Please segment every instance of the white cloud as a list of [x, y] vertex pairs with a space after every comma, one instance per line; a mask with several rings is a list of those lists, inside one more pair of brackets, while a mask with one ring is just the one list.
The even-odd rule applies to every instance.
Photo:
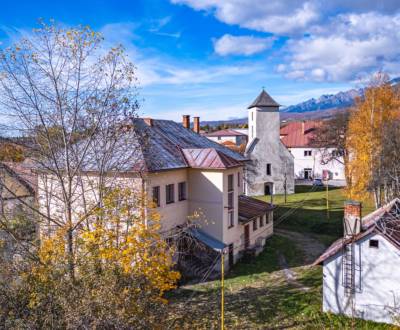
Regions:
[[262, 38], [251, 36], [233, 36], [229, 34], [225, 34], [225, 35], [218, 39], [214, 41], [214, 49], [217, 54], [222, 56], [231, 55], [245, 55], [247, 56], [259, 53], [272, 46], [274, 39], [273, 37]]
[[329, 24], [315, 28], [310, 37], [289, 41], [287, 46], [288, 58], [286, 63], [277, 67], [277, 72], [284, 72], [288, 78], [322, 81], [348, 81], [361, 79], [376, 71], [381, 70], [396, 75], [400, 70], [400, 48], [396, 45], [400, 45], [400, 15], [384, 15], [376, 13], [367, 13], [365, 14], [354, 14], [340, 15], [331, 20]]
[[319, 13], [316, 1], [280, 0], [257, 1], [241, 0], [171, 0], [176, 4], [184, 4], [191, 7], [196, 10], [203, 10], [213, 12], [217, 19], [225, 23], [239, 26], [259, 31], [280, 34], [295, 34], [305, 29], [319, 18]]

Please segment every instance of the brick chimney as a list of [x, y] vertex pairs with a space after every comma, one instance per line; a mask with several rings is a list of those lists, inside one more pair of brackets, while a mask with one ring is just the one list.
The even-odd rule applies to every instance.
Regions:
[[148, 126], [152, 127], [153, 125], [153, 119], [151, 118], [143, 118], [144, 121]]
[[356, 201], [346, 201], [344, 204], [344, 234], [345, 238], [348, 238], [355, 235], [359, 234], [361, 230], [361, 214], [362, 206], [360, 202]]
[[189, 129], [190, 127], [190, 115], [183, 115], [182, 118], [182, 123], [185, 128]]
[[305, 121], [303, 121], [301, 123], [302, 133], [304, 136], [305, 132]]
[[198, 134], [200, 133], [200, 117], [194, 117], [194, 120], [193, 131]]

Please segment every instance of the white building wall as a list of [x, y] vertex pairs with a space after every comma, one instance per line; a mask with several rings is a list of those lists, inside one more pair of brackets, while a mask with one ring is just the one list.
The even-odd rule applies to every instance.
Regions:
[[[400, 251], [389, 242], [382, 236], [373, 234], [355, 243], [354, 248], [356, 291], [354, 296], [355, 312], [356, 317], [379, 322], [392, 323], [395, 321], [393, 317], [393, 310], [400, 307]], [[352, 315], [352, 310], [349, 298], [345, 296], [342, 284], [342, 258], [340, 252], [324, 262], [323, 269], [323, 311], [338, 314]], [[369, 239], [375, 239], [379, 241], [379, 248], [375, 248], [369, 247]]]
[[[294, 157], [294, 173], [296, 179], [304, 179], [304, 169], [312, 169], [313, 173], [313, 178], [322, 178], [322, 174], [323, 170], [329, 170], [333, 175], [332, 180], [345, 180], [345, 174], [344, 165], [336, 160], [332, 160], [326, 164], [322, 164], [323, 157], [321, 151], [317, 148], [305, 148], [288, 148]], [[304, 152], [309, 150], [313, 151], [311, 156], [305, 156]], [[335, 150], [334, 147], [328, 151], [331, 152]]]
[[[280, 140], [280, 117], [278, 107], [263, 107], [261, 108], [253, 108], [249, 110], [249, 143], [247, 147], [247, 154], [251, 161], [246, 166], [246, 176], [247, 180], [246, 189], [246, 194], [251, 196], [256, 195], [264, 195], [266, 184], [271, 186], [272, 194], [283, 194], [285, 190], [284, 184], [286, 176], [286, 189], [287, 193], [294, 193], [294, 168], [293, 157]], [[267, 164], [271, 164], [271, 175], [266, 172]]]

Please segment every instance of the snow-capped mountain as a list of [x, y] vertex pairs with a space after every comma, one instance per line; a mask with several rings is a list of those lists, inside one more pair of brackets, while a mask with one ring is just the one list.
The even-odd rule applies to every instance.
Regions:
[[[322, 95], [317, 99], [313, 98], [299, 104], [290, 106], [286, 108], [281, 110], [281, 112], [292, 113], [300, 113], [316, 111], [324, 110], [341, 109], [346, 108], [353, 105], [356, 98], [358, 97], [362, 97], [364, 93], [364, 87], [359, 89], [352, 89], [344, 92], [340, 92], [336, 94]], [[394, 79], [389, 82], [393, 85], [400, 85], [400, 77]]]

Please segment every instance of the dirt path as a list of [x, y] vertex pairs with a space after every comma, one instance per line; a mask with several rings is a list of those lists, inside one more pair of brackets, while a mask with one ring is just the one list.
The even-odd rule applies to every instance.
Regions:
[[275, 229], [275, 233], [290, 239], [304, 252], [304, 257], [306, 264], [310, 264], [314, 262], [326, 249], [325, 245], [320, 242], [316, 239], [306, 233], [296, 232], [286, 230], [282, 229]]

